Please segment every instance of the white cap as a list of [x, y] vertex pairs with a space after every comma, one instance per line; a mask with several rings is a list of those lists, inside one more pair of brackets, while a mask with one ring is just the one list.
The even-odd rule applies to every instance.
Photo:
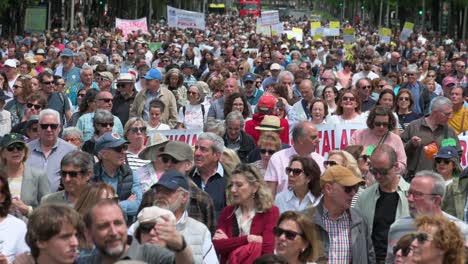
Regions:
[[7, 59], [4, 64], [4, 66], [12, 67], [13, 68], [17, 68], [16, 59]]
[[270, 70], [281, 70], [281, 66], [277, 63], [273, 63], [270, 67]]
[[171, 211], [155, 206], [150, 206], [152, 207], [147, 207], [141, 210], [137, 217], [138, 222], [139, 224], [147, 222], [153, 222], [157, 223], [163, 221], [165, 220], [161, 217], [161, 216], [165, 215], [170, 219], [168, 220], [174, 224], [176, 223], [176, 219], [174, 215]]

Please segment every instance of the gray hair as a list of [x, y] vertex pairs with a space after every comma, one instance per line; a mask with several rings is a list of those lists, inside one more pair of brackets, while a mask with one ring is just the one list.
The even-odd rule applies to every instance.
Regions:
[[453, 106], [453, 104], [450, 99], [444, 96], [438, 96], [434, 98], [433, 98], [430, 104], [430, 112], [441, 109], [445, 106], [449, 106], [451, 109]]
[[208, 118], [208, 119], [205, 125], [204, 131], [207, 132], [213, 132], [218, 135], [222, 137], [225, 133], [225, 128], [224, 123], [222, 120], [218, 120], [213, 118]]
[[69, 135], [74, 136], [76, 136], [80, 138], [80, 141], [83, 141], [83, 134], [81, 130], [76, 127], [68, 127], [64, 129], [62, 133], [62, 138], [64, 138]]
[[211, 147], [214, 152], [222, 153], [224, 149], [224, 141], [221, 137], [216, 134], [212, 132], [202, 132], [198, 137], [198, 141], [203, 140], [208, 140], [212, 141], [212, 145]]
[[245, 126], [244, 125], [245, 120], [244, 119], [242, 113], [237, 110], [235, 110], [231, 112], [225, 117], [225, 123], [226, 125], [231, 122], [239, 120], [241, 124], [241, 127]]
[[294, 75], [289, 71], [285, 71], [287, 70], [283, 71], [278, 75], [278, 83], [281, 83], [283, 78], [288, 75], [292, 80], [293, 83], [294, 81]]
[[60, 164], [62, 168], [69, 165], [77, 167], [83, 170], [86, 170], [86, 172], [93, 171], [93, 168], [94, 164], [92, 156], [88, 153], [80, 150], [75, 150], [66, 154], [62, 159]]
[[423, 177], [428, 177], [432, 179], [434, 183], [433, 182], [432, 194], [441, 195], [439, 196], [444, 197], [445, 193], [445, 181], [443, 177], [438, 173], [430, 170], [424, 170], [417, 172], [414, 177], [414, 178]]
[[[190, 86], [189, 87], [190, 90], [190, 87], [196, 87], [199, 94], [199, 100], [196, 102], [199, 104], [203, 103], [205, 99], [205, 94], [202, 84], [197, 82], [197, 83], [194, 84]], [[187, 90], [188, 92], [188, 89]]]
[[292, 139], [294, 143], [294, 144], [298, 144], [298, 140], [299, 138], [303, 138], [305, 135], [305, 130], [304, 128], [305, 122], [298, 122], [294, 127], [292, 131]]
[[112, 113], [107, 110], [101, 109], [97, 109], [94, 115], [94, 123], [96, 123], [100, 121], [113, 121], [114, 119], [114, 115], [113, 117]]
[[41, 112], [39, 114], [39, 124], [44, 117], [48, 115], [52, 115], [55, 116], [58, 122], [58, 124], [61, 124], [61, 120], [59, 112], [58, 112], [55, 110], [47, 108], [48, 109], [41, 110]]

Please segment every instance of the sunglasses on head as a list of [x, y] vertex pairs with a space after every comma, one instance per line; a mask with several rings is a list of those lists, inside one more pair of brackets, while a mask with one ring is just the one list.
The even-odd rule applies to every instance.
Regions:
[[328, 161], [324, 161], [323, 164], [324, 167], [333, 166], [337, 165], [337, 162], [332, 160], [326, 160]]
[[438, 165], [439, 164], [443, 162], [443, 163], [447, 165], [450, 164], [451, 160], [450, 159], [436, 158], [435, 161]]
[[110, 149], [116, 152], [120, 152], [119, 153], [123, 151], [126, 151], [128, 149], [128, 145], [127, 144], [123, 144], [123, 145], [111, 148]]
[[303, 237], [305, 235], [292, 231], [288, 230], [284, 230], [284, 229], [278, 227], [274, 227], [274, 235], [277, 237], [279, 237], [284, 234], [286, 238], [286, 239], [290, 240], [294, 240], [297, 236], [299, 236]]
[[145, 127], [132, 127], [130, 130], [135, 133], [142, 132], [140, 133], [145, 133], [147, 128]]
[[15, 150], [20, 151], [24, 150], [25, 146], [23, 143], [20, 143], [19, 142], [11, 144], [6, 147], [7, 151], [11, 152]]
[[36, 109], [34, 110], [38, 110], [42, 109], [42, 106], [40, 105], [29, 103], [27, 103], [27, 107], [31, 109], [32, 108]]
[[97, 123], [102, 127], [113, 127], [114, 126], [114, 122], [108, 122], [110, 123], [103, 122], [101, 123]]
[[267, 149], [259, 149], [259, 150], [261, 154], [264, 154], [269, 153], [267, 154], [272, 155], [276, 152], [275, 150]]
[[147, 233], [145, 234], [152, 232], [150, 231], [154, 228], [155, 224], [156, 223], [143, 223], [139, 225], [139, 228], [142, 233]]
[[285, 171], [288, 176], [291, 172], [294, 176], [299, 176], [300, 174], [304, 172], [304, 170], [297, 168], [286, 167], [285, 170]]
[[55, 130], [57, 129], [59, 125], [57, 124], [40, 124], [41, 129], [46, 130], [49, 128], [51, 128], [51, 130]]
[[61, 177], [64, 178], [68, 175], [68, 176], [72, 178], [76, 178], [80, 173], [83, 173], [83, 171], [69, 171], [61, 170], [60, 173]]

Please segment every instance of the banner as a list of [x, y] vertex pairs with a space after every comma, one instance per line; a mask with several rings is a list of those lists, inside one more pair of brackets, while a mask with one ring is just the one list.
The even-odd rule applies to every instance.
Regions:
[[262, 11], [261, 14], [261, 22], [262, 26], [271, 26], [280, 23], [278, 10], [273, 10], [269, 11]]
[[402, 30], [400, 35], [400, 39], [406, 41], [412, 33], [414, 28], [414, 24], [409, 22], [405, 22]]
[[139, 31], [144, 32], [148, 32], [147, 21], [146, 17], [134, 20], [121, 19], [117, 18], [116, 19], [116, 28], [120, 28], [121, 29], [124, 36], [127, 37], [127, 34], [132, 32], [133, 31], [137, 32]]
[[194, 28], [202, 30], [205, 30], [205, 15], [202, 13], [195, 12], [174, 8], [170, 6], [167, 6], [167, 10], [168, 26], [171, 27], [175, 27], [184, 29], [187, 28]]
[[344, 28], [343, 31], [343, 39], [344, 43], [353, 43], [355, 39], [355, 29], [353, 28]]
[[391, 35], [391, 29], [389, 28], [380, 28], [379, 31], [380, 41], [382, 41], [388, 44], [390, 43]]
[[175, 141], [181, 141], [186, 143], [189, 145], [194, 146], [197, 140], [199, 134], [200, 134], [204, 131], [197, 130], [177, 129], [173, 129], [171, 130], [155, 130], [157, 131], [152, 130], [148, 135], [149, 139], [154, 133], [158, 133], [165, 136], [170, 140]]

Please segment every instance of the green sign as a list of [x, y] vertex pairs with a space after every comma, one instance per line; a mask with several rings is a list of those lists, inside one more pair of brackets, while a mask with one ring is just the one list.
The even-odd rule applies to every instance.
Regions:
[[24, 27], [25, 30], [31, 32], [42, 32], [46, 29], [47, 19], [47, 8], [45, 7], [28, 7], [26, 10], [25, 22]]

